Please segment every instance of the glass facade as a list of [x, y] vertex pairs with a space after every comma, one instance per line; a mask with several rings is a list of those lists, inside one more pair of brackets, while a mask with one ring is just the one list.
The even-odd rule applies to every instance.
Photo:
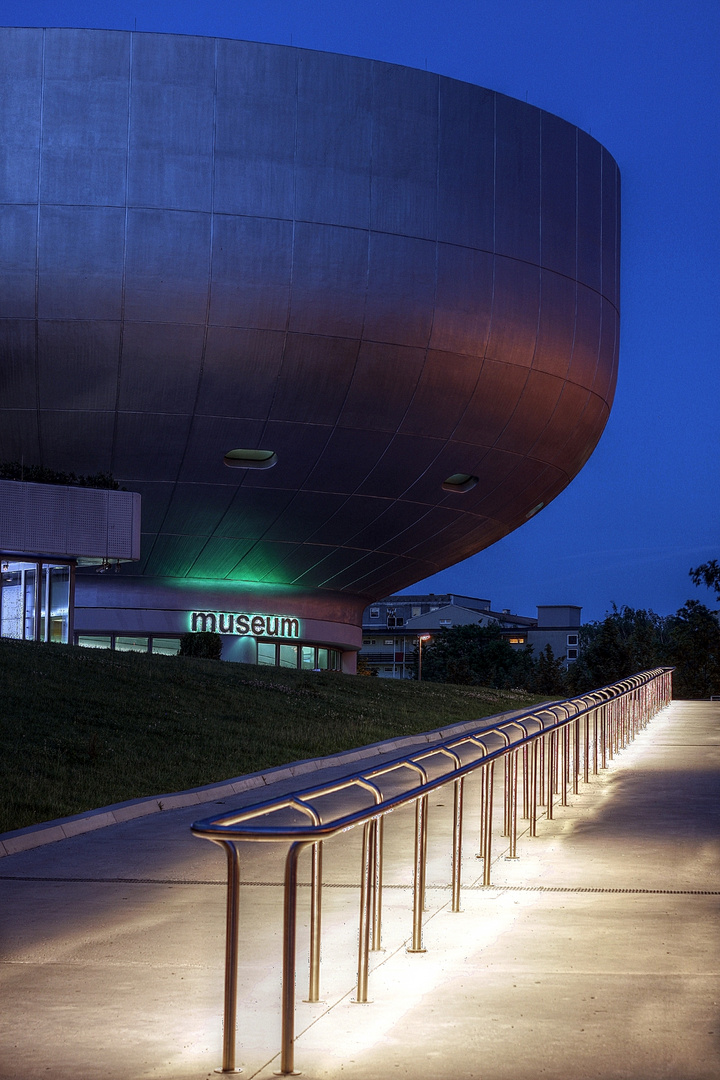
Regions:
[[[311, 645], [294, 645], [258, 640], [257, 645], [257, 664], [291, 669], [314, 670], [341, 670], [341, 650]], [[180, 647], [180, 637], [157, 637], [153, 635], [130, 636], [132, 635], [78, 633], [75, 637], [77, 645], [85, 647], [111, 649], [118, 651], [135, 651], [166, 655], [178, 655]]]
[[142, 635], [134, 635], [79, 633], [76, 637], [76, 644], [83, 647], [106, 649], [112, 649], [116, 651], [143, 652], [164, 655], [178, 655], [180, 647], [180, 637], [171, 638]]
[[47, 561], [0, 557], [0, 637], [39, 641], [68, 642], [71, 628], [71, 600], [74, 572], [74, 565]]

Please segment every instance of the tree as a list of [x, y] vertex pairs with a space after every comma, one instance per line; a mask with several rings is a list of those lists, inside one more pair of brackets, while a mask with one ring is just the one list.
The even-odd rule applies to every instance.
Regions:
[[673, 682], [673, 695], [678, 698], [701, 699], [720, 693], [720, 625], [716, 614], [698, 601], [690, 600], [670, 618], [671, 637], [669, 651], [669, 662], [676, 667]]
[[462, 685], [480, 685], [498, 688], [506, 688], [531, 685], [534, 668], [531, 647], [516, 652], [496, 625], [484, 627], [478, 624], [468, 624], [443, 629], [423, 648], [423, 680], [439, 682], [450, 682]]
[[689, 573], [695, 585], [699, 587], [702, 582], [710, 589], [715, 590], [717, 599], [720, 600], [720, 565], [716, 559], [712, 559], [696, 568], [690, 570]]
[[535, 663], [532, 682], [532, 689], [539, 694], [563, 694], [566, 689], [566, 672], [562, 657], [556, 657], [549, 642], [539, 654]]
[[569, 669], [567, 682], [569, 693], [578, 694], [616, 682], [638, 672], [668, 664], [669, 634], [668, 619], [658, 615], [651, 610], [635, 609], [625, 606], [619, 610], [614, 604], [612, 609], [601, 622], [586, 624], [580, 628], [580, 657]]

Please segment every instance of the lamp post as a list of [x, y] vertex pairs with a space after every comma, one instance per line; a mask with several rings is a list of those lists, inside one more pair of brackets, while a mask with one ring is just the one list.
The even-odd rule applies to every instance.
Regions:
[[421, 681], [422, 677], [422, 643], [431, 640], [431, 635], [429, 634], [418, 635], [418, 681]]

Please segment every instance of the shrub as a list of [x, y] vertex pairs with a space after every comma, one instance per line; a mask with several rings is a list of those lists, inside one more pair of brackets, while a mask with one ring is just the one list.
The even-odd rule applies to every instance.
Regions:
[[222, 649], [222, 640], [218, 633], [202, 631], [185, 633], [180, 640], [180, 656], [191, 657], [205, 659], [220, 660]]

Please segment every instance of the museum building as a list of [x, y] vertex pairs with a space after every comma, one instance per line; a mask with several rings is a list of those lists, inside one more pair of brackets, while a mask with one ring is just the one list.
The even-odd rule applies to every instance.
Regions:
[[[123, 490], [99, 493], [78, 534], [72, 489], [9, 480], [0, 483], [0, 634], [105, 647], [174, 653], [183, 633], [213, 628], [223, 637], [223, 658], [296, 667], [355, 670], [365, 607], [480, 551], [543, 510], [587, 462], [606, 424], [616, 383], [619, 311], [619, 174], [612, 156], [592, 137], [558, 117], [488, 89], [392, 64], [281, 46], [189, 36], [86, 30], [0, 29], [3, 167], [0, 171], [0, 464], [16, 462], [81, 475], [109, 473]], [[28, 523], [45, 514], [43, 529]]]

